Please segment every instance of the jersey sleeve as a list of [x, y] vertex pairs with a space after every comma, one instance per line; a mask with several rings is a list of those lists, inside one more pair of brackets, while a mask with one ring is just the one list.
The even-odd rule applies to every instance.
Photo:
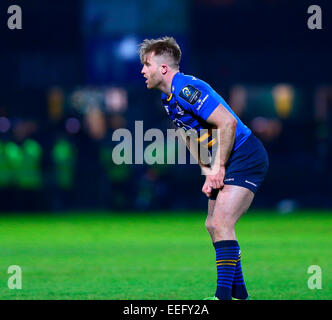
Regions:
[[182, 84], [180, 90], [178, 94], [178, 99], [179, 103], [199, 117], [206, 120], [221, 102], [218, 98], [218, 94], [206, 83], [198, 79], [190, 81], [188, 84]]

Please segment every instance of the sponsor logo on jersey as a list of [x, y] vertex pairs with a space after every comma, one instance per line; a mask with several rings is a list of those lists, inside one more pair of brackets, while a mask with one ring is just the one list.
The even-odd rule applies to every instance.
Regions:
[[193, 129], [192, 127], [186, 124], [182, 121], [181, 120], [176, 118], [176, 119], [173, 120], [173, 122], [176, 126], [185, 130], [186, 131]]
[[201, 95], [201, 91], [190, 85], [188, 85], [181, 89], [181, 90], [179, 94], [180, 97], [192, 105], [196, 103], [200, 97]]
[[184, 111], [178, 103], [176, 103], [176, 108], [178, 112], [179, 115], [184, 115]]

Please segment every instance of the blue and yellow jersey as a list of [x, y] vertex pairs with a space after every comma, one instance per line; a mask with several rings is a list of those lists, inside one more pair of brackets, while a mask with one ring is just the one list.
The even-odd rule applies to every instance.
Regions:
[[[220, 105], [225, 108], [234, 116], [237, 121], [236, 134], [233, 150], [235, 150], [246, 141], [252, 131], [245, 125], [241, 121], [220, 95], [213, 90], [210, 85], [203, 81], [191, 76], [178, 72], [173, 78], [171, 88], [171, 94], [168, 98], [163, 92], [161, 97], [165, 109], [167, 113], [176, 126], [185, 130], [186, 131], [192, 129], [197, 131], [198, 141], [209, 149], [214, 146], [216, 142], [212, 135], [213, 126], [206, 121], [213, 111]], [[202, 129], [208, 129], [201, 132], [204, 134], [199, 134]]]

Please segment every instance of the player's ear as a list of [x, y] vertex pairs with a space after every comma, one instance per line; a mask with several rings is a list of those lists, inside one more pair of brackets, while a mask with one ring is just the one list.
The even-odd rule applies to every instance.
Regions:
[[161, 64], [161, 72], [164, 76], [166, 74], [168, 70], [168, 66], [165, 64]]

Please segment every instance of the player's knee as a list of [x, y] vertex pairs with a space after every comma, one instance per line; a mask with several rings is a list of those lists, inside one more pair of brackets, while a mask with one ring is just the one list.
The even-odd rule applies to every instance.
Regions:
[[213, 223], [212, 218], [208, 218], [207, 220], [206, 218], [205, 225], [205, 226], [207, 230], [210, 234], [214, 233], [215, 228]]
[[234, 229], [234, 221], [230, 217], [224, 216], [217, 216], [219, 217], [214, 217], [206, 219], [206, 221], [205, 225], [207, 230], [210, 234], [224, 231], [226, 232], [230, 231]]

